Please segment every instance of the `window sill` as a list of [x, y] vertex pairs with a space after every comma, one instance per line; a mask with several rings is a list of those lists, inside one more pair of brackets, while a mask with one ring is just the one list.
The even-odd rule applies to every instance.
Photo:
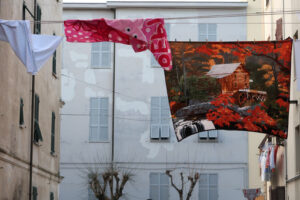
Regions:
[[110, 141], [89, 141], [86, 143], [110, 143]]
[[33, 140], [33, 144], [39, 147], [43, 145], [42, 144], [38, 142], [34, 141]]
[[26, 126], [25, 124], [21, 124], [20, 123], [19, 128], [23, 129], [27, 127]]
[[57, 157], [59, 156], [55, 153], [57, 152], [50, 152], [50, 154], [51, 156], [56, 158]]
[[202, 140], [198, 139], [198, 142], [201, 143], [219, 143], [219, 140], [218, 139], [214, 140], [208, 140], [210, 139]]
[[113, 67], [91, 67], [91, 69], [111, 69]]
[[154, 139], [150, 138], [150, 142], [153, 143], [170, 143], [170, 138], [166, 139]]
[[56, 73], [52, 72], [52, 76], [56, 79], [58, 79], [58, 77]]

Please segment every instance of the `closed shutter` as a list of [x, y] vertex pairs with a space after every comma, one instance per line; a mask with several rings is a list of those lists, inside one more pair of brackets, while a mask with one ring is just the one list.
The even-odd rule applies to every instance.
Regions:
[[89, 140], [93, 142], [106, 141], [108, 141], [108, 113], [109, 99], [106, 97], [102, 98], [98, 98], [94, 97], [90, 99], [90, 129]]
[[[56, 74], [56, 49], [53, 54], [52, 63], [52, 72], [55, 76]], [[55, 33], [52, 34], [55, 36]]]
[[205, 40], [212, 41], [216, 41], [217, 39], [217, 24], [199, 24], [198, 27], [198, 32], [199, 36], [198, 36], [199, 41], [207, 41]]
[[20, 98], [20, 104], [19, 119], [19, 125], [23, 125], [24, 123], [24, 114], [23, 109], [24, 105], [23, 100], [24, 99]]
[[150, 175], [150, 199], [153, 200], [168, 200], [169, 198], [169, 178], [166, 174], [162, 173], [157, 173], [151, 172]]
[[38, 193], [37, 188], [38, 187], [33, 186], [32, 189], [32, 200], [37, 200]]
[[51, 153], [54, 153], [55, 151], [55, 114], [56, 113], [52, 112], [51, 128]]
[[151, 125], [150, 130], [151, 134], [150, 135], [151, 139], [159, 139], [160, 131], [160, 98], [158, 97], [152, 97], [151, 100]]
[[54, 193], [52, 192], [50, 192], [50, 200], [54, 200]]
[[91, 67], [94, 68], [111, 68], [112, 64], [112, 44], [109, 42], [99, 42], [97, 43], [92, 43], [91, 60]]

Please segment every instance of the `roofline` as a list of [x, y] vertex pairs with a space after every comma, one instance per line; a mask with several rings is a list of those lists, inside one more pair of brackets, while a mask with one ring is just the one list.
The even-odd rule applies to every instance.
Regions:
[[249, 5], [248, 4], [247, 0], [237, 1], [207, 1], [209, 0], [203, 1], [163, 1], [133, 1], [127, 0], [129, 1], [108, 1], [105, 3], [63, 3], [63, 8], [66, 9], [101, 9], [124, 8], [245, 8]]

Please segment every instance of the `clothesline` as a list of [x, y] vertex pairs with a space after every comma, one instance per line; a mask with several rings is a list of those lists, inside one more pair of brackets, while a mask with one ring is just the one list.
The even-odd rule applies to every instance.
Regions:
[[[300, 14], [300, 10], [289, 10], [287, 11], [283, 11], [267, 12], [244, 13], [230, 14], [216, 15], [203, 15], [197, 16], [179, 17], [165, 17], [164, 19], [165, 21], [169, 20], [173, 20], [192, 19], [198, 19], [205, 18], [203, 19], [212, 18], [216, 18], [233, 17], [252, 16], [272, 15], [289, 14]], [[31, 23], [39, 23], [43, 24], [50, 23], [64, 23], [64, 20], [49, 20], [35, 21], [31, 20]], [[284, 21], [283, 24], [285, 23]]]

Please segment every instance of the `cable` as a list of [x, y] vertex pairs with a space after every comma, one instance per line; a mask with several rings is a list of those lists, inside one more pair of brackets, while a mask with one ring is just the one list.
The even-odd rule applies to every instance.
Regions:
[[[299, 14], [300, 12], [300, 10], [288, 10], [284, 11], [280, 10], [282, 11], [266, 12], [247, 13], [228, 14], [218, 15], [205, 15], [195, 16], [181, 17], [177, 17], [167, 18], [169, 17], [164, 18], [166, 21], [171, 20], [175, 20], [192, 19], [207, 19], [222, 18], [241, 17], [246, 16], [244, 17], [255, 16], [276, 15], [287, 14]], [[43, 24], [50, 23], [64, 23], [64, 21], [60, 20], [50, 20], [36, 21], [32, 21], [32, 20], [29, 22], [34, 23], [39, 23]]]

